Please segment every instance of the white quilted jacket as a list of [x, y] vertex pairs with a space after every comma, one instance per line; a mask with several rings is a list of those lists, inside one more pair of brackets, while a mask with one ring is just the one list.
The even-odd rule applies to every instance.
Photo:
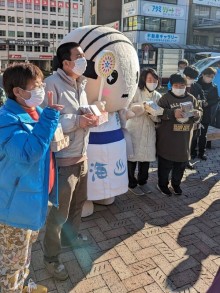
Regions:
[[[140, 116], [134, 118], [127, 121], [126, 126], [127, 129], [130, 134], [133, 146], [134, 152], [134, 156], [131, 158], [129, 158], [129, 161], [151, 162], [156, 160], [156, 137], [155, 124], [150, 116], [146, 112]], [[141, 103], [141, 104], [145, 101], [154, 101], [156, 104], [162, 95], [156, 91], [150, 93], [147, 89], [141, 90], [138, 88], [130, 106], [131, 108], [132, 104]]]

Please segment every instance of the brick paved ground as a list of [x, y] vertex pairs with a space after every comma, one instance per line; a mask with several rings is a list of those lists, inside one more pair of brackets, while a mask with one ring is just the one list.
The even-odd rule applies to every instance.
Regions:
[[31, 269], [34, 280], [47, 286], [50, 293], [64, 293], [68, 292], [77, 293], [123, 293], [127, 292], [138, 293], [187, 292], [192, 293], [196, 292], [205, 293], [212, 281], [220, 264], [220, 198], [219, 194], [220, 182], [220, 143], [215, 142], [212, 149], [208, 151], [209, 159], [205, 162], [195, 161], [196, 171], [186, 170], [183, 185], [184, 195], [167, 198], [159, 193], [156, 189], [157, 176], [156, 171], [156, 163], [152, 166], [150, 175], [149, 184], [152, 189], [153, 193], [148, 195], [139, 197], [128, 193], [118, 197], [113, 205], [106, 207], [96, 205], [96, 212], [90, 217], [83, 219], [81, 229], [84, 234], [88, 235], [92, 242], [92, 246], [87, 249], [80, 249], [73, 251], [63, 251], [62, 257], [71, 278], [64, 282], [58, 282], [51, 278], [44, 268], [42, 246], [43, 230], [40, 234], [39, 241], [33, 246]]

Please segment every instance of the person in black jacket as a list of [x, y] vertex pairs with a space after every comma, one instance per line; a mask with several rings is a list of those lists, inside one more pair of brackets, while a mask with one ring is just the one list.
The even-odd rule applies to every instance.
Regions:
[[[184, 75], [186, 76], [187, 80], [187, 85], [186, 90], [195, 97], [198, 101], [201, 108], [202, 108], [202, 104], [206, 102], [204, 92], [202, 89], [201, 85], [196, 82], [197, 79], [199, 75], [199, 72], [196, 67], [192, 66], [187, 66], [184, 70]], [[196, 147], [197, 147], [198, 137], [200, 136], [201, 124], [199, 123], [195, 123], [193, 127], [193, 135], [191, 145], [191, 158], [193, 159], [197, 156], [197, 152]], [[187, 165], [188, 169], [194, 169], [193, 164], [189, 161]]]
[[215, 68], [209, 67], [202, 72], [202, 74], [197, 83], [201, 86], [204, 92], [206, 101], [203, 105], [203, 117], [201, 123], [202, 124], [201, 133], [198, 144], [199, 149], [199, 153], [198, 157], [202, 160], [207, 160], [207, 157], [205, 153], [206, 151], [207, 135], [208, 127], [211, 121], [211, 115], [212, 107], [218, 103], [219, 99], [217, 85], [213, 84], [213, 80], [215, 76], [216, 72]]

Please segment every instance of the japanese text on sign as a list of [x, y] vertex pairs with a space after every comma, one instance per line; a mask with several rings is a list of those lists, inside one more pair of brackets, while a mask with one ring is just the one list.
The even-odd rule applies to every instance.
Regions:
[[148, 33], [147, 33], [145, 37], [146, 41], [150, 42], [163, 43], [179, 43], [179, 36], [175, 34], [170, 34], [154, 33], [150, 32]]
[[170, 5], [163, 5], [157, 4], [159, 5], [153, 4], [147, 4], [147, 3], [143, 5], [143, 13], [147, 15], [151, 15], [165, 17], [173, 17], [175, 18], [184, 16], [184, 9], [181, 7]]

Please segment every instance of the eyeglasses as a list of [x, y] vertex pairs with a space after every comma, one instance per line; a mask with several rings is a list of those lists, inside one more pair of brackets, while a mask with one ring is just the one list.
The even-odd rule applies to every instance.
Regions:
[[30, 92], [34, 90], [40, 90], [38, 89], [43, 90], [44, 90], [46, 86], [46, 83], [42, 83], [38, 86], [37, 86], [31, 90], [29, 90], [21, 89], [27, 92]]

